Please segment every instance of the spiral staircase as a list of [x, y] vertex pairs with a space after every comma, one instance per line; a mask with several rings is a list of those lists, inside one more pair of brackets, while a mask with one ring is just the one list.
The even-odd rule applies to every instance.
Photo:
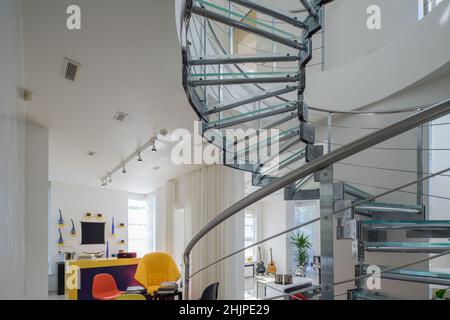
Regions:
[[[445, 254], [450, 248], [450, 221], [426, 221], [425, 207], [421, 202], [409, 205], [377, 202], [378, 197], [348, 183], [332, 181], [332, 160], [323, 165], [319, 165], [325, 154], [332, 156], [331, 149], [327, 142], [316, 140], [316, 130], [310, 120], [310, 107], [304, 102], [304, 94], [307, 84], [307, 68], [320, 65], [320, 57], [315, 56], [322, 33], [324, 6], [333, 0], [309, 0], [272, 2], [283, 9], [270, 7], [267, 1], [245, 0], [188, 0], [184, 3], [181, 29], [183, 69], [183, 85], [189, 101], [201, 122], [201, 133], [206, 141], [220, 148], [222, 164], [251, 173], [253, 185], [268, 191], [272, 188], [284, 188], [285, 201], [316, 199], [321, 201], [322, 282], [318, 291], [322, 299], [334, 299], [333, 254], [333, 237], [352, 240], [353, 255], [357, 261], [355, 269], [355, 289], [348, 292], [348, 299], [382, 299], [397, 298], [386, 294], [366, 290], [364, 280], [368, 266], [364, 259], [367, 252]], [[389, 271], [389, 267], [383, 267], [381, 277], [387, 279], [450, 286], [450, 274], [427, 272], [406, 268]], [[189, 282], [189, 251], [201, 237], [234, 213], [231, 209], [222, 216], [209, 224], [187, 248], [185, 258], [187, 291]], [[406, 242], [388, 242], [388, 232], [402, 233]], [[228, 136], [229, 129], [246, 131], [244, 136]], [[450, 112], [450, 107], [448, 101], [439, 106], [442, 115]], [[261, 153], [276, 145], [277, 153], [261, 157]], [[301, 178], [295, 179], [294, 173], [304, 170]], [[247, 205], [259, 199], [250, 195]], [[333, 230], [333, 219], [337, 219], [337, 231]], [[303, 291], [318, 292], [316, 286]], [[430, 239], [446, 239], [438, 242], [430, 242]], [[313, 184], [321, 187], [304, 189]]]

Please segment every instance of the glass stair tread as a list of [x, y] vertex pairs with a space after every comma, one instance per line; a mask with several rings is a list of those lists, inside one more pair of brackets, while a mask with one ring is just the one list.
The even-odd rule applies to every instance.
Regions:
[[407, 230], [405, 229], [424, 230], [445, 230], [450, 229], [450, 220], [362, 220], [361, 222], [363, 227], [367, 229], [400, 229]]
[[262, 28], [273, 33], [276, 33], [285, 36], [287, 39], [300, 41], [302, 38], [293, 33], [281, 29], [274, 26], [270, 23], [257, 19], [250, 17], [246, 15], [241, 12], [236, 12], [223, 7], [210, 1], [202, 0], [194, 0], [198, 6], [203, 6], [208, 9], [220, 14], [228, 18], [232, 18], [238, 21], [251, 26], [257, 26]]
[[265, 175], [270, 175], [279, 170], [284, 168], [297, 161], [302, 160], [304, 159], [305, 153], [306, 152], [304, 148], [296, 152], [294, 152], [289, 155], [284, 159], [280, 161], [274, 165], [266, 167], [262, 167], [261, 171], [260, 172]]
[[369, 202], [371, 203], [357, 204], [355, 208], [357, 213], [393, 213], [414, 214], [422, 214], [424, 206], [419, 205], [407, 205], [390, 203], [374, 202]]
[[238, 29], [250, 34], [254, 34], [261, 38], [274, 41], [296, 50], [306, 50], [307, 46], [303, 42], [304, 38], [286, 31], [266, 23], [262, 23], [257, 19], [238, 13], [232, 11], [214, 4], [206, 2], [200, 2], [204, 0], [197, 0], [195, 5], [191, 7], [191, 13], [199, 17], [204, 17], [208, 19], [208, 21], [214, 21], [222, 25]]
[[[257, 143], [254, 143], [248, 146], [245, 145], [244, 141], [239, 141], [236, 143], [228, 139], [232, 137], [227, 137], [223, 130], [214, 130], [212, 127], [204, 132], [204, 138], [209, 141], [213, 140], [213, 143], [222, 149], [222, 151], [226, 153], [226, 159], [234, 159], [241, 160], [250, 155], [260, 150], [270, 146], [270, 142], [269, 138], [260, 138]], [[281, 131], [278, 134], [271, 137], [272, 141], [278, 141], [281, 143], [287, 143], [283, 141], [288, 141], [293, 139], [299, 135], [299, 129], [292, 126], [289, 130]]]
[[231, 64], [251, 63], [278, 62], [294, 62], [298, 61], [299, 57], [295, 55], [285, 54], [286, 55], [276, 54], [263, 53], [258, 55], [250, 54], [226, 55], [211, 55], [191, 56], [188, 64], [193, 65]]
[[364, 200], [372, 197], [374, 196], [365, 191], [352, 185], [347, 183], [343, 183], [343, 192], [346, 194], [362, 200]]
[[261, 114], [272, 111], [281, 110], [287, 109], [291, 107], [296, 107], [296, 103], [294, 102], [290, 102], [288, 103], [284, 103], [272, 106], [266, 108], [262, 108], [254, 110], [248, 112], [240, 113], [235, 115], [220, 119], [221, 120], [209, 121], [208, 124], [210, 126], [214, 126], [219, 124], [223, 124], [237, 120], [243, 119]]
[[388, 273], [398, 274], [416, 276], [424, 277], [433, 278], [445, 279], [450, 280], [450, 274], [425, 271], [409, 269], [399, 269], [401, 270], [397, 270], [389, 272]]
[[297, 86], [284, 86], [275, 88], [252, 95], [247, 96], [237, 99], [233, 99], [227, 103], [221, 103], [208, 108], [207, 115], [227, 111], [231, 109], [240, 110], [245, 109], [243, 110], [250, 111], [245, 106], [251, 104], [260, 104], [267, 105], [267, 101], [277, 96], [297, 90]]
[[364, 250], [371, 252], [402, 252], [409, 253], [407, 252], [430, 253], [438, 253], [450, 250], [450, 242], [439, 242], [441, 243], [433, 242], [434, 243], [428, 242], [364, 242]]
[[[293, 135], [299, 134], [299, 129], [295, 127], [293, 127], [289, 129], [284, 131], [279, 132], [279, 134], [272, 137], [268, 137], [267, 139], [263, 139], [256, 144], [250, 146], [239, 150], [236, 152], [238, 156], [242, 156], [246, 154], [247, 152], [256, 151], [261, 143], [265, 145], [268, 145], [269, 141], [270, 138], [274, 141], [278, 140], [279, 141], [283, 140], [285, 138], [289, 137]], [[232, 142], [230, 148], [231, 148], [235, 145]]]
[[196, 73], [192, 73], [189, 75], [193, 78], [212, 77], [227, 77], [248, 76], [246, 77], [253, 76], [286, 76], [297, 77], [298, 73], [297, 75], [298, 70], [293, 70], [291, 71], [271, 71], [249, 72], [218, 72]]
[[357, 290], [353, 291], [353, 295], [354, 299], [359, 300], [412, 300], [412, 298], [403, 297], [396, 295], [389, 294], [381, 292], [376, 292], [365, 290], [360, 290], [356, 291]]
[[[401, 269], [385, 272], [382, 271], [389, 268], [385, 266], [380, 266], [382, 272], [381, 277], [387, 279], [397, 280], [402, 281], [417, 282], [431, 284], [450, 286], [450, 274], [448, 273], [428, 271], [423, 270], [411, 269]], [[365, 265], [365, 270], [369, 266]]]

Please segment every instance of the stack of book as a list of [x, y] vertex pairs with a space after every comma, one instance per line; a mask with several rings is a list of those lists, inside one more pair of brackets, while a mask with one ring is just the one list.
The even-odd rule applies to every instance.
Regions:
[[160, 294], [169, 294], [176, 293], [178, 290], [178, 284], [175, 282], [162, 282], [159, 287], [158, 292]]
[[146, 293], [146, 289], [144, 287], [140, 286], [129, 286], [131, 287], [127, 287], [126, 293], [129, 294], [144, 294]]

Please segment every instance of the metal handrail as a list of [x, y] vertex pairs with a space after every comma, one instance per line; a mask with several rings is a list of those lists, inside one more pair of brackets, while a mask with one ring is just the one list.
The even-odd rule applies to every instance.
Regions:
[[[353, 209], [362, 204], [367, 203], [371, 203], [373, 201], [386, 196], [395, 192], [405, 189], [422, 181], [428, 180], [437, 176], [441, 176], [446, 172], [450, 171], [450, 167], [435, 173], [428, 173], [427, 176], [422, 177], [419, 179], [415, 180], [394, 188], [387, 189], [387, 191], [376, 195], [367, 197], [359, 201], [353, 202], [350, 206], [333, 211], [333, 215], [343, 212], [349, 209]], [[320, 221], [320, 218], [315, 218], [313, 219], [285, 230], [276, 234], [254, 243], [241, 249], [235, 251], [219, 259], [214, 261], [203, 267], [198, 270], [190, 275], [190, 279], [191, 278], [208, 268], [229, 258], [248, 249], [252, 248], [273, 239], [301, 228]], [[312, 177], [313, 175], [308, 176]]]
[[[415, 265], [430, 261], [450, 254], [450, 250], [448, 250], [438, 254], [424, 258], [419, 259], [411, 262], [394, 267], [387, 268], [383, 270], [380, 270], [379, 275], [402, 269]], [[371, 273], [367, 274], [348, 279], [342, 281], [334, 282], [334, 286], [340, 285], [368, 278], [375, 275]], [[289, 293], [283, 294], [268, 298], [263, 300], [272, 300], [284, 298], [289, 297], [298, 293], [302, 293], [302, 290], [296, 290]], [[314, 288], [317, 289], [322, 287], [320, 286]]]
[[428, 104], [412, 107], [394, 109], [396, 108], [390, 108], [386, 110], [374, 111], [344, 111], [328, 109], [313, 107], [309, 106], [309, 109], [318, 112], [335, 114], [356, 115], [385, 115], [396, 114], [409, 113], [414, 112], [421, 111], [433, 105], [434, 104]]
[[323, 169], [339, 161], [347, 158], [364, 150], [401, 134], [426, 123], [446, 115], [450, 113], [450, 100], [446, 100], [423, 111], [413, 115], [383, 129], [369, 134], [320, 157], [313, 161], [301, 167], [296, 169], [266, 186], [247, 196], [229, 207], [218, 215], [208, 223], [191, 239], [186, 248], [184, 253], [185, 273], [185, 294], [188, 299], [189, 296], [190, 260], [190, 254], [195, 245], [207, 234], [217, 226], [228, 219], [254, 203], [283, 188], [313, 173]]
[[[236, 203], [224, 211], [199, 231], [189, 243], [184, 253], [185, 269], [185, 283], [186, 297], [189, 298], [189, 280], [193, 275], [189, 275], [189, 269], [190, 265], [189, 256], [193, 248], [202, 238], [219, 224], [253, 203], [278, 190], [308, 175], [324, 168], [336, 162], [366, 149], [370, 147], [411, 129], [420, 124], [421, 120], [424, 123], [428, 122], [450, 112], [450, 99], [434, 106], [431, 108], [379, 131], [373, 133], [354, 142], [344, 146], [300, 168], [295, 170], [283, 177], [276, 180], [271, 184], [261, 189]], [[374, 115], [382, 114], [409, 113], [422, 110], [430, 106], [411, 107], [406, 109], [367, 112], [361, 111], [347, 111], [329, 110], [310, 107], [310, 109], [320, 112], [339, 114]], [[181, 34], [183, 31], [183, 27], [188, 28], [192, 5], [192, 0], [185, 0], [184, 22], [182, 20]], [[203, 271], [206, 267], [193, 274]], [[276, 97], [282, 100], [286, 100], [284, 98]], [[399, 128], [393, 128], [397, 126], [401, 128], [399, 132]]]

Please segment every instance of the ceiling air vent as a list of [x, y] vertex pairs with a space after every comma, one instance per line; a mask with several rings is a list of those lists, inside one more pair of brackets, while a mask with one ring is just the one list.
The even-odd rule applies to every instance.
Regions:
[[78, 71], [81, 66], [82, 65], [72, 60], [65, 58], [64, 61], [63, 74], [64, 78], [71, 81], [75, 81], [78, 73]]
[[122, 122], [128, 117], [128, 114], [124, 113], [119, 111], [120, 112], [118, 112], [114, 115], [113, 119], [117, 121]]

